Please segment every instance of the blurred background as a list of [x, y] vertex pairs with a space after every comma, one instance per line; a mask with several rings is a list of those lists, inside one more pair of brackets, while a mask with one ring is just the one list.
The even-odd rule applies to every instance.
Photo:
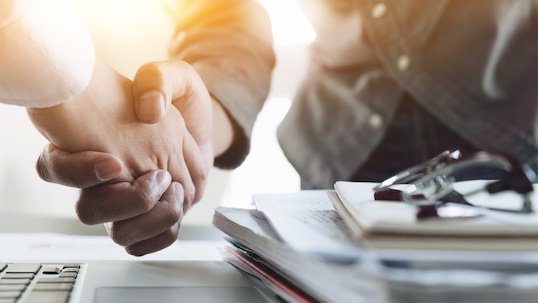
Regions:
[[[210, 225], [214, 208], [219, 205], [246, 207], [250, 204], [252, 193], [286, 192], [299, 190], [299, 177], [281, 152], [276, 139], [276, 127], [287, 111], [306, 70], [308, 58], [308, 45], [316, 35], [294, 0], [260, 0], [270, 15], [274, 33], [274, 44], [277, 55], [277, 66], [273, 75], [274, 79], [270, 96], [255, 125], [251, 153], [241, 167], [231, 172], [213, 169], [204, 199], [187, 214], [184, 223], [191, 225]], [[0, 221], [0, 231], [37, 231], [51, 222], [67, 222], [72, 229], [84, 229], [75, 219], [74, 205], [77, 197], [77, 190], [46, 183], [37, 177], [34, 167], [36, 159], [46, 142], [32, 126], [23, 109], [0, 104], [0, 178], [0, 218], [8, 218]], [[75, 4], [93, 37], [99, 55], [122, 74], [132, 79], [138, 67], [144, 62], [166, 59], [168, 43], [173, 32], [173, 21], [168, 13], [174, 0], [72, 0]], [[30, 217], [34, 220], [17, 220]]]

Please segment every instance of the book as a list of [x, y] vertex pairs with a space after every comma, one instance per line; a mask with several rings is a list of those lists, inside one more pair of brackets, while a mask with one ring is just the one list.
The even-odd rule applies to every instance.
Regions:
[[375, 201], [373, 195], [373, 188], [376, 183], [354, 182], [336, 182], [334, 191], [327, 192], [334, 207], [343, 219], [356, 242], [365, 247], [384, 249], [430, 249], [453, 250], [504, 251], [538, 251], [538, 214], [511, 214], [481, 209], [482, 215], [477, 217], [460, 219], [437, 219], [421, 220], [417, 218], [417, 206], [396, 201]]
[[214, 215], [213, 224], [227, 235], [234, 246], [240, 245], [243, 250], [250, 250], [263, 259], [266, 265], [289, 281], [293, 281], [293, 285], [316, 300], [322, 302], [383, 302], [388, 302], [385, 284], [374, 275], [368, 274], [367, 262], [358, 262], [351, 264], [343, 264], [339, 262], [331, 262], [312, 254], [305, 253], [298, 251], [280, 239], [262, 213], [256, 210], [235, 209], [218, 207]]
[[[393, 302], [474, 302], [505, 302], [518, 303], [538, 301], [538, 254], [507, 253], [509, 254], [442, 251], [392, 251], [392, 255], [388, 254], [366, 254], [359, 260], [350, 264], [329, 261], [314, 254], [298, 251], [280, 238], [260, 211], [254, 210], [224, 208], [216, 208], [213, 224], [227, 235], [227, 239], [231, 244], [224, 249], [225, 259], [250, 278], [272, 298], [279, 302], [374, 302], [378, 303]], [[274, 201], [285, 201], [286, 197]]]

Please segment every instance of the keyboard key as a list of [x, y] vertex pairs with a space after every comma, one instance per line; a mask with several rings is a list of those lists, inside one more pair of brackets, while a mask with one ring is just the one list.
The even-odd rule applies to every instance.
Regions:
[[15, 299], [19, 297], [21, 293], [20, 291], [7, 291], [3, 292], [0, 292], [0, 298], [9, 299]]
[[62, 272], [62, 269], [59, 267], [46, 267], [42, 270], [42, 274], [58, 274]]
[[11, 264], [9, 265], [7, 271], [6, 269], [6, 273], [32, 273], [36, 274], [39, 270], [41, 266], [40, 264], [24, 264], [20, 263], [22, 264]]
[[32, 279], [34, 276], [34, 274], [30, 273], [8, 273], [4, 274], [3, 278], [10, 279]]
[[[20, 263], [10, 264], [0, 263], [0, 303], [15, 303], [23, 297], [27, 303], [67, 303], [80, 269], [80, 264], [40, 264]], [[31, 284], [33, 279], [37, 280], [37, 284]]]
[[78, 274], [73, 272], [68, 272], [66, 273], [62, 273], [58, 276], [61, 278], [76, 278]]
[[36, 291], [45, 291], [64, 290], [68, 290], [68, 291], [73, 289], [73, 284], [67, 283], [39, 283], [34, 286], [33, 290]]
[[65, 269], [70, 268], [74, 268], [78, 269], [80, 268], [80, 264], [64, 264], [63, 268]]
[[37, 283], [73, 283], [75, 282], [75, 278], [51, 278], [47, 277], [45, 278], [40, 278]]
[[32, 291], [29, 296], [26, 302], [27, 303], [64, 303], [68, 300], [70, 293], [69, 291]]
[[0, 285], [0, 292], [5, 291], [21, 291], [25, 289], [26, 287], [26, 285], [18, 285], [14, 284], [16, 285]]
[[26, 285], [30, 283], [31, 279], [6, 279], [2, 278], [1, 280], [0, 278], [0, 285]]

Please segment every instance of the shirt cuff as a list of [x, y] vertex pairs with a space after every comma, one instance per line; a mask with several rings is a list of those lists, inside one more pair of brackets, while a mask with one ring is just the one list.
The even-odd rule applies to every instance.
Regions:
[[[193, 64], [212, 96], [221, 103], [226, 112], [232, 121], [234, 133], [234, 140], [230, 148], [222, 155], [215, 159], [215, 166], [227, 169], [234, 168], [240, 165], [246, 157], [250, 149], [250, 141], [253, 125], [267, 95], [267, 89], [265, 84], [270, 80], [259, 79], [254, 82], [249, 75], [237, 70], [231, 70], [222, 67], [222, 64], [206, 60]], [[259, 77], [270, 77], [270, 70], [260, 73]], [[260, 76], [264, 74], [268, 76]]]

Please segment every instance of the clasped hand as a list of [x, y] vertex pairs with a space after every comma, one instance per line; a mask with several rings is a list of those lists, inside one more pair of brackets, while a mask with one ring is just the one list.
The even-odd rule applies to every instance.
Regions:
[[55, 107], [43, 109], [29, 109], [28, 113], [34, 124], [51, 143], [42, 153], [37, 163], [37, 170], [41, 178], [48, 181], [82, 189], [76, 207], [78, 217], [85, 224], [111, 223], [109, 231], [111, 238], [126, 249], [128, 253], [139, 256], [159, 250], [172, 244], [177, 238], [182, 217], [191, 206], [201, 198], [209, 169], [213, 162], [211, 135], [212, 125], [212, 101], [202, 81], [190, 66], [182, 62], [170, 61], [144, 65], [137, 74], [133, 83], [118, 74], [102, 62], [97, 63], [91, 83], [84, 93]]

